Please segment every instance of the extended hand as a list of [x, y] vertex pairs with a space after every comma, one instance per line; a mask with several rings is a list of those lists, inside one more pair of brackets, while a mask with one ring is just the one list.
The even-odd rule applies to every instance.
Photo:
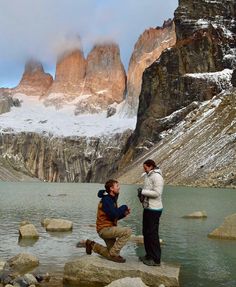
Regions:
[[125, 212], [125, 216], [128, 216], [126, 215], [130, 214], [131, 210], [129, 207]]

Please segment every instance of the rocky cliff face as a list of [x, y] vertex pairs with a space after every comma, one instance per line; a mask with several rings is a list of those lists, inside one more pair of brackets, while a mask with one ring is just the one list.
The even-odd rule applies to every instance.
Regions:
[[[230, 8], [225, 9], [218, 14], [218, 5], [220, 1], [179, 1], [179, 6], [175, 14], [175, 20], [177, 35], [177, 41], [175, 46], [164, 51], [159, 59], [146, 69], [143, 76], [142, 90], [140, 94], [137, 125], [135, 131], [126, 148], [126, 153], [120, 165], [124, 166], [140, 153], [139, 145], [146, 148], [152, 143], [160, 140], [159, 133], [166, 129], [165, 123], [160, 124], [160, 119], [169, 115], [175, 111], [179, 110], [195, 101], [203, 101], [208, 100], [223, 90], [231, 87], [230, 79], [232, 75], [232, 70], [236, 65], [235, 60], [236, 56], [234, 11], [234, 1], [228, 1]], [[210, 22], [208, 26], [199, 28], [196, 24], [193, 29], [193, 21], [198, 22], [197, 15], [202, 15], [203, 10], [204, 21]], [[225, 19], [232, 19], [227, 21], [227, 26], [223, 26], [222, 17], [226, 12]]]
[[52, 84], [53, 80], [52, 76], [49, 74], [44, 72], [44, 70], [42, 64], [37, 61], [33, 60], [31, 60], [27, 62], [25, 66], [25, 70], [21, 80], [18, 86], [14, 89], [12, 89], [12, 93], [21, 93], [25, 94], [29, 96], [43, 96], [48, 90]]
[[102, 45], [96, 45], [89, 54], [87, 58], [87, 64], [85, 81], [83, 94], [85, 97], [77, 104], [76, 109], [76, 113], [80, 113], [84, 111], [84, 110], [88, 111], [93, 112], [106, 109], [109, 105], [115, 102], [120, 103], [124, 99], [124, 95], [126, 87], [126, 75], [122, 62], [121, 64], [119, 47], [115, 44], [106, 44]]
[[[4, 134], [0, 134], [0, 165], [4, 164], [6, 170], [11, 170], [11, 174], [15, 174], [20, 170], [26, 174], [44, 181], [55, 182], [102, 182], [106, 180], [112, 172], [115, 164], [121, 156], [121, 148], [125, 143], [130, 135], [131, 131], [127, 131], [122, 134], [117, 134], [110, 137], [100, 138], [93, 137], [89, 138], [85, 137], [67, 137], [63, 138], [49, 137], [34, 133]], [[6, 179], [6, 173], [1, 167], [0, 178], [2, 180]], [[8, 180], [12, 178], [9, 175]]]
[[126, 103], [129, 116], [136, 116], [138, 108], [139, 98], [142, 82], [142, 76], [145, 69], [158, 59], [161, 54], [165, 49], [170, 47], [174, 45], [176, 41], [175, 26], [173, 21], [169, 20], [165, 21], [162, 27], [152, 28], [148, 29], [141, 35], [136, 43], [130, 60], [127, 77], [127, 92]]
[[175, 18], [177, 38], [178, 40], [187, 38], [197, 31], [201, 29], [209, 28], [210, 25], [217, 26], [218, 28], [219, 24], [223, 29], [227, 29], [226, 33], [236, 33], [236, 20], [235, 22], [236, 14], [236, 4], [234, 0], [223, 0], [225, 1], [217, 0], [191, 0], [193, 1], [185, 0], [179, 0], [179, 5], [175, 12]]
[[123, 100], [126, 87], [126, 73], [120, 59], [120, 53], [118, 45], [114, 44], [106, 44], [102, 45], [96, 45], [85, 60], [82, 52], [78, 50], [68, 53], [62, 56], [57, 63], [55, 80], [52, 86], [48, 91], [46, 97], [43, 98], [45, 105], [53, 105], [59, 108], [66, 104], [70, 104], [74, 106], [75, 114], [99, 112], [106, 110], [109, 105], [115, 102], [119, 103]]
[[74, 51], [68, 52], [59, 57], [56, 67], [56, 71], [55, 78], [51, 87], [47, 92], [47, 94], [42, 98], [46, 106], [53, 105], [58, 108], [80, 96], [82, 92], [83, 88], [86, 69], [86, 61], [83, 54], [79, 49]]

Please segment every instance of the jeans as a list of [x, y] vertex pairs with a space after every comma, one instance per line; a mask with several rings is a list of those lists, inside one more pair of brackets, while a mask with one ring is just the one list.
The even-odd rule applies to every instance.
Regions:
[[159, 238], [159, 220], [162, 213], [163, 212], [158, 210], [144, 209], [143, 214], [143, 227], [144, 245], [147, 257], [154, 260], [156, 263], [160, 263], [161, 257], [161, 250]]

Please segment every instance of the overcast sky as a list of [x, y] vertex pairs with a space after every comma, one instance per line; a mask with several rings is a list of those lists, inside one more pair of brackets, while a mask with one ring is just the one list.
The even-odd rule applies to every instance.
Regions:
[[178, 0], [0, 0], [0, 87], [14, 86], [17, 85], [23, 72], [26, 59], [32, 57], [36, 58], [42, 62], [45, 70], [53, 74], [55, 69], [56, 56], [69, 47], [78, 47], [79, 43], [79, 37], [81, 38], [83, 49], [86, 56], [96, 42], [100, 41], [113, 40], [119, 44], [121, 52], [121, 57], [126, 69], [135, 43], [142, 32], [146, 29], [162, 25], [163, 21], [173, 17], [174, 10], [177, 8]]

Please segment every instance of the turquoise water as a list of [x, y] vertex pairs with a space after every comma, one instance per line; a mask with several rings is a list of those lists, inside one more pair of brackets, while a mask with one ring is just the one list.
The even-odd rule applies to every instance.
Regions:
[[[0, 182], [0, 258], [6, 260], [22, 252], [28, 252], [37, 256], [40, 261], [40, 269], [52, 272], [62, 272], [65, 262], [85, 253], [84, 250], [74, 247], [77, 241], [88, 238], [102, 242], [96, 233], [95, 228], [96, 211], [98, 200], [96, 194], [98, 189], [104, 187], [100, 184], [61, 184], [39, 183], [10, 183]], [[201, 286], [208, 287], [236, 287], [236, 241], [208, 239], [207, 234], [220, 225], [224, 217], [236, 212], [236, 190], [188, 188], [184, 187], [172, 187], [166, 186], [164, 192], [164, 211], [161, 219], [160, 234], [165, 243], [162, 249], [162, 260], [166, 262], [176, 262], [181, 264], [180, 281], [182, 287], [197, 287]], [[141, 234], [142, 209], [136, 195], [136, 186], [130, 185], [122, 186], [119, 200], [120, 204], [127, 203], [131, 209], [131, 215], [119, 223], [123, 225], [129, 226], [133, 229], [133, 233], [137, 235]], [[64, 218], [73, 221], [73, 231], [66, 233], [47, 233], [40, 223], [45, 217]], [[40, 235], [39, 240], [32, 242], [18, 241], [18, 235], [19, 223], [24, 220], [28, 220], [35, 225]], [[122, 255], [132, 257], [140, 255], [144, 253], [143, 247], [130, 242], [122, 251]], [[203, 220], [183, 219], [182, 216], [197, 210], [205, 210], [209, 217]]]

